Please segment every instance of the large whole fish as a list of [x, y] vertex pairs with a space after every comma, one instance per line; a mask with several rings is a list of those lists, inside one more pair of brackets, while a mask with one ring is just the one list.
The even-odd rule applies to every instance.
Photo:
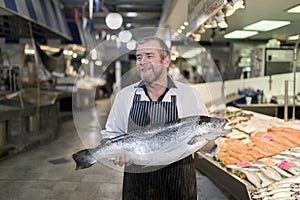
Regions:
[[109, 139], [102, 140], [100, 145], [91, 149], [85, 149], [73, 154], [73, 158], [76, 163], [76, 169], [88, 168], [100, 159], [109, 159], [114, 157], [118, 154], [125, 154], [127, 159], [133, 161], [136, 165], [151, 166], [166, 165], [181, 159], [193, 153], [205, 145], [210, 141], [216, 139], [224, 133], [224, 127], [228, 120], [221, 118], [216, 118], [198, 115], [179, 119], [166, 124], [153, 126], [141, 129]]

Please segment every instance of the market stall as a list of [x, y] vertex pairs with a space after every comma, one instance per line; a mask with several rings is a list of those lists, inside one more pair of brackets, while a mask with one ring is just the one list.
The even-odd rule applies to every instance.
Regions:
[[60, 100], [66, 96], [65, 92], [53, 91], [40, 91], [35, 88], [26, 88], [28, 89], [23, 89], [15, 93], [1, 93], [0, 98], [0, 159], [11, 156], [53, 140], [57, 138], [57, 131], [59, 127], [60, 117], [59, 106]]
[[205, 174], [217, 185], [225, 190], [237, 199], [271, 199], [276, 198], [280, 199], [295, 198], [299, 195], [300, 175], [300, 164], [299, 160], [300, 154], [300, 121], [284, 121], [278, 118], [268, 116], [261, 114], [232, 107], [226, 107], [226, 118], [230, 120], [226, 128], [231, 131], [218, 141], [220, 149], [216, 155], [212, 157], [200, 152], [195, 157], [197, 170], [198, 169]]

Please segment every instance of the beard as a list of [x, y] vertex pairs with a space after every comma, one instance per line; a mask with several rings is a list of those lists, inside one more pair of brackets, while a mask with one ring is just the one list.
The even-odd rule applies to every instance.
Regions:
[[150, 84], [158, 80], [163, 74], [163, 65], [159, 64], [158, 63], [155, 67], [152, 63], [148, 63], [150, 64], [143, 65], [138, 68], [138, 72], [139, 74], [141, 79], [146, 83]]

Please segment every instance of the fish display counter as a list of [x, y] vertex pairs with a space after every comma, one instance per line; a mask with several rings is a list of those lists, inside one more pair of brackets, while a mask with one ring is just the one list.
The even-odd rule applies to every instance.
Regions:
[[288, 121], [284, 121], [278, 118], [268, 116], [261, 114], [232, 107], [227, 107], [225, 116], [229, 121], [226, 128], [230, 131], [223, 137], [219, 138], [218, 142], [219, 146], [219, 151], [212, 157], [201, 152], [197, 152], [195, 159], [197, 169], [205, 174], [218, 186], [226, 191], [236, 199], [299, 199], [300, 187], [300, 120]]
[[44, 91], [38, 90], [35, 88], [29, 88], [14, 92], [4, 93], [0, 95], [0, 158], [9, 157], [21, 152], [52, 140], [56, 138], [59, 125], [59, 119], [58, 100], [62, 94], [58, 92]]

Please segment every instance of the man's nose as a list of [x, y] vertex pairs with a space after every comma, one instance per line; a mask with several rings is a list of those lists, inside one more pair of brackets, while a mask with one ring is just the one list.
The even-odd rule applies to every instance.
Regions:
[[144, 64], [148, 62], [148, 60], [146, 56], [143, 56], [141, 60], [141, 63]]

